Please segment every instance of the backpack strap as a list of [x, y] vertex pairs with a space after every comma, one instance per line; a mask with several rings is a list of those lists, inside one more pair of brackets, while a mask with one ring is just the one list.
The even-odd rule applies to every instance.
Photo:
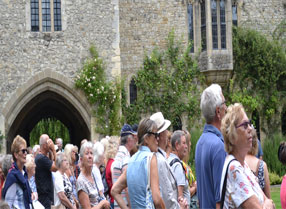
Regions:
[[178, 162], [179, 163], [180, 163], [183, 169], [185, 174], [186, 174], [186, 170], [182, 163], [179, 159], [175, 158], [169, 163], [170, 167], [172, 167], [172, 165]]
[[220, 204], [220, 208], [223, 209], [224, 202], [226, 190], [227, 178], [228, 170], [229, 166], [232, 161], [236, 160], [235, 158], [231, 160], [230, 161], [227, 166], [225, 174], [223, 186], [222, 191], [221, 199]]

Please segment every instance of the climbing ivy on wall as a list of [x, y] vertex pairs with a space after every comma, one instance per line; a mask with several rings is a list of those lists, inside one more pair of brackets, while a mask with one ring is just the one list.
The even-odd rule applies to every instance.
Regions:
[[89, 102], [94, 106], [94, 110], [96, 121], [96, 132], [105, 135], [118, 135], [119, 131], [121, 127], [120, 115], [120, 111], [121, 107], [120, 103], [121, 81], [107, 81], [105, 70], [105, 66], [96, 49], [93, 45], [90, 49], [91, 58], [87, 59], [82, 69], [79, 71], [75, 81], [75, 86], [83, 90]]
[[142, 67], [134, 77], [136, 85], [138, 90], [137, 95], [137, 100], [135, 104], [127, 105], [125, 91], [123, 90], [122, 97], [123, 101], [122, 110], [127, 122], [131, 124], [138, 123], [142, 115], [149, 114], [159, 111], [163, 113], [164, 117], [171, 120], [173, 126], [179, 125], [178, 122], [178, 117], [181, 118], [185, 114], [190, 124], [200, 117], [199, 100], [200, 102], [200, 91], [199, 86], [203, 85], [203, 78], [199, 71], [197, 63], [190, 54], [191, 44], [186, 47], [181, 41], [176, 40], [174, 30], [168, 35], [167, 44], [167, 49], [165, 50], [154, 49], [150, 55], [145, 55]]
[[256, 109], [260, 112], [262, 117], [267, 120], [268, 127], [266, 131], [269, 133], [276, 131], [272, 128], [279, 123], [276, 119], [279, 114], [279, 107], [284, 98], [284, 92], [281, 86], [283, 83], [282, 79], [286, 73], [286, 58], [285, 51], [278, 42], [274, 40], [270, 40], [265, 36], [254, 30], [239, 27], [233, 29], [233, 46], [234, 68], [232, 79], [228, 86], [228, 97], [231, 103], [236, 102], [241, 102], [246, 108], [249, 113]]

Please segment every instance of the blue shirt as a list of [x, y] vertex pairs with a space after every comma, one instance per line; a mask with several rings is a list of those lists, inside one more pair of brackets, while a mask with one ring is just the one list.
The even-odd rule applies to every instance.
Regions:
[[127, 178], [128, 194], [130, 199], [131, 207], [132, 208], [146, 208], [146, 198], [147, 176], [147, 156], [152, 154], [151, 153], [150, 149], [146, 146], [141, 146], [138, 152], [133, 155], [130, 159], [127, 170]]
[[260, 140], [258, 139], [257, 138], [258, 148], [258, 152], [256, 156], [258, 158], [260, 158], [262, 155], [263, 157], [263, 152]]
[[222, 171], [226, 155], [224, 148], [224, 142], [223, 137], [221, 133], [217, 128], [210, 124], [206, 124], [204, 128], [203, 132], [196, 146], [195, 159], [196, 172], [197, 182], [197, 191], [200, 207], [201, 208], [216, 208], [216, 203], [220, 202], [220, 183]]

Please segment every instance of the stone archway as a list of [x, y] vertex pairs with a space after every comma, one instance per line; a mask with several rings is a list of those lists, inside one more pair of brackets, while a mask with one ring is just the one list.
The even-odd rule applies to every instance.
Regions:
[[44, 71], [31, 78], [27, 83], [20, 87], [7, 103], [4, 109], [6, 141], [6, 151], [10, 153], [10, 148], [13, 138], [18, 134], [24, 137], [29, 142], [29, 134], [35, 125], [42, 119], [52, 117], [59, 120], [68, 128], [70, 136], [70, 142], [79, 146], [82, 139], [85, 138], [90, 139], [92, 134], [92, 129], [91, 125], [92, 117], [92, 110], [84, 95], [79, 91], [75, 89], [73, 82], [69, 79], [58, 73], [50, 71]]

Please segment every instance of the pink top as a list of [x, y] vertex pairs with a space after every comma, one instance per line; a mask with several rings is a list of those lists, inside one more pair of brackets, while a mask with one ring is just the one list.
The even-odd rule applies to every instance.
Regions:
[[286, 209], [286, 174], [283, 178], [280, 191], [280, 197], [282, 209]]

